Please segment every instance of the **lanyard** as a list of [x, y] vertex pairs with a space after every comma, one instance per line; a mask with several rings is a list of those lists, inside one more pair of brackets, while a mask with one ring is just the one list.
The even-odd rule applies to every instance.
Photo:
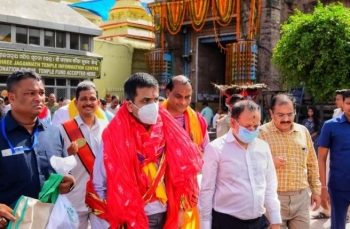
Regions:
[[27, 147], [23, 146], [13, 147], [13, 146], [9, 139], [5, 130], [5, 119], [4, 117], [1, 121], [1, 125], [2, 133], [9, 146], [11, 150], [12, 154], [14, 154], [19, 151], [30, 151], [34, 149], [34, 148], [38, 143], [38, 128], [35, 128], [34, 134], [34, 139], [33, 143], [31, 147]]

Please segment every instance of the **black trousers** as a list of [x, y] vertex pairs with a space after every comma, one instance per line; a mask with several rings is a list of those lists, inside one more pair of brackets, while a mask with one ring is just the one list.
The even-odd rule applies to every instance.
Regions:
[[264, 215], [258, 218], [249, 220], [245, 220], [239, 219], [233, 216], [215, 211], [216, 210], [213, 210], [212, 215], [212, 229], [267, 229], [269, 225], [267, 218]]
[[149, 229], [163, 229], [165, 223], [166, 217], [166, 213], [160, 213], [156, 214], [147, 216], [149, 221]]
[[[159, 213], [152, 215], [148, 215], [147, 218], [148, 216], [149, 225], [149, 229], [163, 229], [166, 219], [166, 213]], [[123, 225], [118, 228], [119, 229], [126, 229], [129, 228], [125, 225]]]

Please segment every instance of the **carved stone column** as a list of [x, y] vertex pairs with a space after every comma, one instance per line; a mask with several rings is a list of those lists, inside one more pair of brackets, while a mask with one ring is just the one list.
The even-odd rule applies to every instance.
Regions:
[[280, 37], [281, 10], [282, 5], [281, 0], [263, 0], [262, 7], [262, 14], [260, 28], [260, 35], [258, 39], [258, 77], [260, 82], [267, 84], [268, 88], [272, 90], [278, 90], [282, 89], [282, 82], [280, 76], [275, 68], [272, 63], [272, 50]]

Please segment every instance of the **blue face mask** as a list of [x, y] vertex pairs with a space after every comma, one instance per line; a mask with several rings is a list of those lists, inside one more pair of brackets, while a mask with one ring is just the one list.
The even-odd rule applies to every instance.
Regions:
[[239, 128], [237, 136], [241, 141], [247, 144], [252, 142], [258, 135], [259, 134], [259, 130], [251, 131], [246, 128], [239, 126]]

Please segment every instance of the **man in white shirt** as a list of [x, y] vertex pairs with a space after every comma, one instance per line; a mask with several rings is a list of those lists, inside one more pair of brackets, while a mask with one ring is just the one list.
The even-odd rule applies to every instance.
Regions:
[[215, 140], [208, 145], [205, 150], [202, 182], [199, 201], [201, 220], [201, 229], [213, 229], [244, 229], [253, 228], [260, 229], [269, 227], [264, 214], [268, 216], [271, 224], [269, 228], [279, 229], [282, 222], [280, 211], [280, 204], [277, 193], [277, 179], [274, 165], [269, 146], [265, 141], [257, 138], [261, 117], [259, 105], [250, 100], [245, 100], [237, 103], [233, 106], [231, 114], [231, 128], [227, 134]]
[[[76, 92], [76, 99], [74, 102], [79, 113], [75, 118], [65, 122], [60, 127], [61, 133], [64, 139], [64, 143], [68, 153], [75, 156], [78, 163], [76, 167], [71, 172], [76, 179], [76, 187], [67, 196], [76, 210], [79, 216], [79, 229], [84, 229], [88, 228], [88, 222], [90, 219], [91, 228], [96, 228], [101, 229], [110, 227], [107, 222], [93, 214], [93, 206], [87, 206], [86, 201], [87, 183], [92, 173], [94, 159], [100, 151], [102, 132], [109, 122], [97, 118], [95, 114], [96, 111], [99, 107], [99, 103], [95, 86], [91, 81], [84, 81], [78, 84]], [[89, 162], [91, 158], [92, 163]]]

